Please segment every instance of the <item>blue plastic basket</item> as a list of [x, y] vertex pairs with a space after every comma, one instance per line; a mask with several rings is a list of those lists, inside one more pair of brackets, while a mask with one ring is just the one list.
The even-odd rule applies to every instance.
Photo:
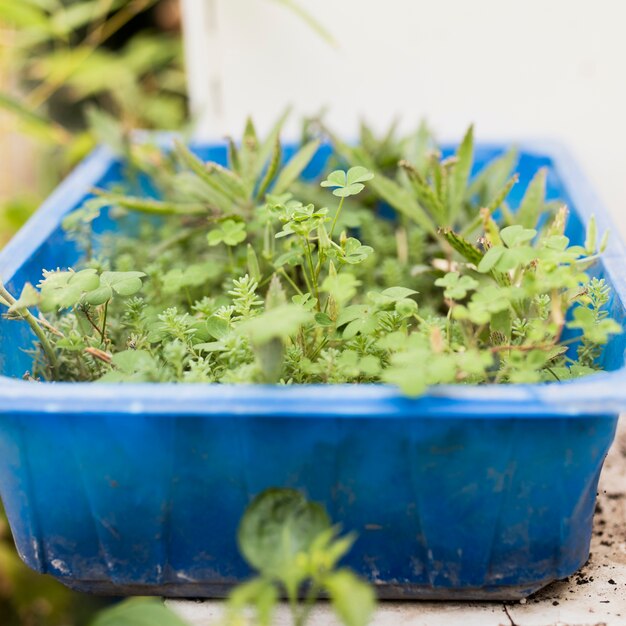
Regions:
[[[382, 597], [515, 599], [527, 595], [550, 582], [573, 573], [587, 560], [598, 477], [626, 397], [625, 336], [614, 336], [601, 358], [609, 371], [573, 382], [533, 385], [436, 387], [420, 399], [406, 399], [388, 385], [290, 387], [168, 384], [35, 384], [17, 380], [31, 364], [23, 350], [33, 343], [25, 324], [0, 320], [0, 490], [19, 553], [27, 564], [79, 590], [99, 593], [218, 597], [250, 573], [236, 550], [235, 531], [245, 507], [256, 494], [270, 486], [295, 486], [326, 506], [333, 519], [360, 536], [346, 563], [377, 585]], [[94, 187], [105, 187], [122, 180], [122, 167], [106, 149], [99, 149], [65, 181], [0, 255], [0, 273], [13, 291], [39, 279], [41, 269], [72, 265], [80, 254], [58, 226], [63, 216], [80, 205]], [[562, 198], [571, 208], [567, 234], [576, 242], [583, 240], [583, 225], [594, 212], [600, 229], [613, 231], [609, 248], [597, 270], [613, 287], [612, 315], [623, 324], [626, 294], [624, 249], [610, 220], [567, 153], [552, 144], [521, 144], [516, 202], [538, 166], [549, 167], [549, 196]], [[204, 159], [226, 160], [224, 145], [193, 146]], [[503, 145], [481, 145], [477, 150], [476, 167], [502, 151]], [[314, 177], [330, 154], [324, 147], [306, 173]], [[97, 227], [114, 228], [106, 216]]]

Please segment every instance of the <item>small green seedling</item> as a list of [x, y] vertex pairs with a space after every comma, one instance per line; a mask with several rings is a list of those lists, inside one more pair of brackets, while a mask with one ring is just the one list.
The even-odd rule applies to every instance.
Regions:
[[[85, 243], [85, 259], [76, 268], [46, 272], [38, 286], [26, 285], [18, 299], [1, 286], [0, 301], [9, 317], [26, 321], [37, 337], [31, 378], [57, 381], [247, 383], [299, 384], [316, 383], [391, 383], [410, 396], [420, 395], [433, 385], [563, 381], [599, 370], [603, 346], [622, 328], [609, 314], [611, 289], [589, 271], [608, 244], [592, 218], [584, 242], [574, 246], [565, 234], [568, 209], [545, 198], [547, 172], [540, 169], [529, 182], [517, 209], [508, 205], [509, 192], [518, 182], [514, 149], [495, 159], [473, 177], [473, 128], [468, 130], [454, 156], [442, 159], [426, 126], [400, 138], [394, 125], [381, 139], [363, 125], [360, 143], [349, 147], [331, 134], [337, 156], [317, 181], [300, 181], [321, 143], [311, 136], [286, 160], [279, 139], [284, 115], [263, 140], [249, 121], [240, 143], [230, 142], [229, 167], [203, 162], [181, 144], [154, 169], [154, 153], [143, 168], [161, 194], [157, 201], [106, 191], [88, 202], [83, 212], [65, 222], [76, 241]], [[90, 230], [96, 216], [110, 207], [121, 222], [129, 213], [149, 215], [122, 234], [97, 236]], [[142, 151], [133, 157], [140, 169]]]
[[242, 626], [249, 623], [246, 618], [246, 609], [253, 607], [255, 614], [255, 625], [270, 626], [277, 603], [282, 595], [286, 595], [294, 626], [303, 626], [307, 623], [313, 607], [322, 594], [328, 597], [339, 620], [346, 626], [368, 626], [376, 605], [373, 589], [347, 568], [339, 567], [339, 561], [348, 553], [356, 539], [354, 535], [340, 536], [338, 528], [332, 525], [326, 512], [320, 505], [307, 501], [300, 492], [289, 489], [269, 489], [258, 496], [250, 505], [243, 516], [238, 533], [238, 542], [241, 553], [248, 563], [257, 573], [256, 577], [238, 587], [231, 593], [228, 603], [227, 626]]

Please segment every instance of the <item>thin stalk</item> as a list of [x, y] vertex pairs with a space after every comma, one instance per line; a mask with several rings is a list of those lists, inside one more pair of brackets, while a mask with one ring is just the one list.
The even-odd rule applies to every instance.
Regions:
[[[32, 315], [28, 309], [24, 309], [19, 314], [28, 324], [40, 342], [43, 350], [49, 362], [50, 368], [54, 374], [58, 369], [58, 360], [55, 352], [44, 331], [36, 318]], [[15, 298], [8, 292], [0, 280], [0, 296], [6, 300], [11, 305], [16, 302]]]
[[234, 258], [231, 246], [227, 246], [228, 256], [229, 263], [232, 270], [233, 269], [234, 271], [235, 265]]
[[109, 301], [107, 301], [104, 306], [102, 326], [101, 333], [101, 341], [102, 345], [105, 345], [106, 334], [108, 309]]
[[305, 604], [296, 622], [296, 626], [304, 626], [306, 623], [318, 597], [320, 588], [316, 582], [313, 582], [310, 587], [305, 599]]
[[304, 238], [306, 247], [306, 256], [308, 261], [312, 283], [314, 290], [315, 296], [317, 299], [317, 305], [319, 311], [320, 309], [319, 296], [319, 292], [314, 268], [310, 243], [307, 238]]
[[292, 287], [299, 295], [303, 295], [302, 291], [300, 289], [297, 285], [291, 278], [284, 269], [283, 267], [280, 267], [278, 271], [282, 274], [287, 281]]
[[299, 619], [298, 604], [297, 599], [295, 594], [288, 591], [288, 600], [293, 619], [294, 625], [299, 625]]
[[345, 198], [346, 197], [342, 197], [340, 201], [339, 205], [335, 214], [329, 235], [329, 238], [332, 239], [333, 234], [337, 221], [342, 209]]

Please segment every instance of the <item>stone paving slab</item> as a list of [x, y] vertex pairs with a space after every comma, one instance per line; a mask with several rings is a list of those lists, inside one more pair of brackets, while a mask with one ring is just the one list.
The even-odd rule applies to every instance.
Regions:
[[[607, 458], [600, 485], [589, 561], [578, 573], [567, 580], [555, 583], [536, 594], [523, 603], [508, 604], [498, 603], [382, 602], [372, 626], [626, 626], [626, 419], [622, 418], [618, 430], [618, 436]], [[168, 601], [168, 605], [193, 626], [218, 626], [222, 613], [222, 603], [218, 601]], [[339, 626], [326, 605], [320, 604], [312, 614], [310, 626]], [[291, 626], [287, 607], [281, 606], [275, 621], [275, 626]]]

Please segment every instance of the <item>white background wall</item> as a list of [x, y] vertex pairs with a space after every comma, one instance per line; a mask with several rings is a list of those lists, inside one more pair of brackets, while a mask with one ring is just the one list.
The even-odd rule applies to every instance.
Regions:
[[259, 125], [266, 128], [288, 102], [300, 113], [314, 113], [326, 104], [330, 107], [327, 120], [347, 138], [354, 132], [359, 115], [378, 126], [383, 127], [399, 113], [408, 127], [425, 116], [442, 137], [458, 137], [470, 121], [476, 122], [478, 139], [542, 137], [559, 138], [572, 148], [613, 213], [626, 238], [626, 2], [622, 0], [388, 0], [298, 0], [327, 27], [339, 43], [337, 49], [328, 45], [287, 9], [272, 0], [183, 0], [192, 98], [201, 134], [214, 137], [240, 132], [245, 116], [252, 113]]

